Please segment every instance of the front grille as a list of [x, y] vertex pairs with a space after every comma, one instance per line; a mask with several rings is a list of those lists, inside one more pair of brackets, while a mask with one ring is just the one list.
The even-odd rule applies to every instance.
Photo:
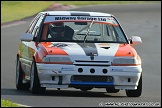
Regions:
[[98, 63], [109, 63], [109, 61], [93, 61], [81, 60], [75, 60], [75, 62], [85, 62]]
[[92, 61], [86, 60], [75, 60], [74, 65], [77, 66], [110, 66], [111, 65], [109, 61], [94, 61], [90, 60]]
[[99, 76], [85, 75], [74, 75], [71, 77], [71, 81], [82, 82], [113, 82], [113, 77], [109, 76]]

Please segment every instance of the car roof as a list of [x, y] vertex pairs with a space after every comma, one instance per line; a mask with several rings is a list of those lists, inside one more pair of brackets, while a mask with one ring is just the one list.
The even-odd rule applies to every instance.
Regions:
[[49, 15], [62, 15], [75, 16], [114, 16], [111, 14], [99, 12], [91, 12], [77, 11], [43, 11], [45, 12], [41, 12], [39, 13], [46, 14], [47, 13]]

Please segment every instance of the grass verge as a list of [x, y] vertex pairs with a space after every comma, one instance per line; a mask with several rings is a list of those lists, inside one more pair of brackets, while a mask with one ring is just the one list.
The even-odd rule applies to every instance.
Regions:
[[19, 105], [8, 100], [5, 100], [1, 99], [1, 107], [23, 107]]
[[83, 6], [90, 5], [107, 4], [121, 4], [138, 3], [146, 3], [159, 2], [160, 4], [160, 1], [72, 1], [74, 2], [66, 1], [1, 1], [1, 23], [4, 23], [13, 21], [23, 19], [23, 18], [35, 15], [37, 13], [46, 9], [51, 5], [55, 3], [60, 3], [66, 5], [70, 5]]

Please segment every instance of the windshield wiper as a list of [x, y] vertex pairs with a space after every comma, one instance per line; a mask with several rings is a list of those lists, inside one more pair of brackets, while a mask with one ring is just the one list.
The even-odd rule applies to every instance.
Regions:
[[94, 21], [93, 19], [92, 21], [88, 27], [87, 32], [84, 38], [84, 43], [85, 45], [85, 41], [87, 37], [89, 34], [90, 29]]

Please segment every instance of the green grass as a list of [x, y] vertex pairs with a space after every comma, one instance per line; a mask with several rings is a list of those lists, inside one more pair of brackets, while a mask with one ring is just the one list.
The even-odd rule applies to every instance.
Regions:
[[36, 14], [41, 11], [45, 10], [47, 8], [51, 5], [55, 3], [59, 3], [67, 5], [71, 5], [82, 6], [89, 5], [106, 4], [120, 4], [118, 3], [122, 4], [135, 3], [142, 3], [159, 2], [160, 4], [160, 1], [1, 1], [1, 23], [9, 22], [22, 19], [26, 17], [28, 17]]
[[23, 107], [21, 106], [16, 104], [8, 100], [5, 100], [1, 99], [1, 107]]
[[[92, 5], [105, 4], [124, 4], [137, 3], [147, 3], [156, 2], [154, 1], [70, 1], [72, 2], [68, 1], [55, 1], [55, 3], [60, 3], [68, 5], [84, 6], [87, 5]], [[159, 2], [160, 4], [160, 1]]]
[[55, 2], [39, 1], [40, 2], [34, 1], [27, 1], [29, 2], [25, 1], [1, 1], [1, 22], [9, 22], [15, 20], [19, 20], [26, 17], [33, 15], [34, 15], [40, 11], [42, 11], [48, 7]]

